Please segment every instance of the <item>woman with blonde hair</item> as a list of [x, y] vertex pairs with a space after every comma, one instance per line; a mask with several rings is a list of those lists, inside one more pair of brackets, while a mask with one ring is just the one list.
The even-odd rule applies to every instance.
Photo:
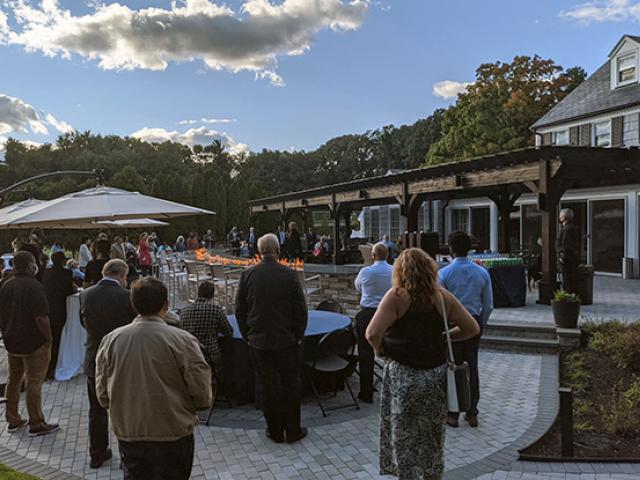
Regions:
[[478, 324], [454, 296], [439, 286], [437, 279], [437, 263], [421, 249], [411, 248], [402, 252], [394, 264], [392, 287], [385, 295], [367, 329], [366, 337], [378, 356], [385, 358], [385, 363], [381, 393], [380, 473], [393, 475], [402, 480], [441, 480], [444, 470], [444, 436], [447, 411], [446, 396], [446, 343], [444, 313], [448, 322], [452, 340], [463, 340], [479, 334]]

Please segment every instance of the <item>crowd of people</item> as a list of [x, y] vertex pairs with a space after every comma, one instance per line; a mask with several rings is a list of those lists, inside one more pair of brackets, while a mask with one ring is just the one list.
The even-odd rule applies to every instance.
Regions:
[[[170, 312], [166, 285], [141, 268], [140, 278], [130, 283], [130, 254], [136, 253], [138, 266], [146, 266], [158, 236], [142, 234], [136, 250], [126, 237], [84, 239], [78, 262], [66, 259], [64, 246], [55, 241], [50, 254], [50, 267], [45, 269], [37, 242], [16, 243], [12, 277], [3, 277], [0, 293], [0, 326], [8, 356], [9, 377], [6, 389], [6, 417], [9, 432], [15, 432], [28, 425], [30, 437], [57, 432], [59, 425], [47, 422], [42, 411], [42, 385], [55, 363], [60, 334], [66, 315], [64, 298], [75, 291], [77, 279], [94, 284], [80, 293], [80, 319], [87, 332], [85, 369], [89, 406], [89, 452], [92, 468], [98, 468], [113, 456], [109, 444], [109, 423], [117, 438], [122, 464], [127, 479], [189, 478], [194, 456], [193, 430], [197, 424], [197, 411], [211, 407], [213, 388], [221, 384], [224, 375], [220, 339], [234, 334], [224, 309], [215, 302], [215, 285], [207, 280], [199, 286], [196, 300], [176, 314]], [[472, 239], [464, 232], [453, 232], [447, 240], [454, 261], [441, 269], [427, 253], [417, 248], [404, 249], [391, 265], [389, 261], [394, 252], [387, 238], [372, 247], [372, 264], [361, 269], [354, 284], [362, 299], [354, 323], [358, 346], [361, 402], [374, 402], [374, 357], [384, 358], [384, 371], [378, 393], [380, 404], [380, 472], [403, 478], [443, 478], [445, 424], [458, 429], [460, 412], [470, 427], [478, 427], [480, 388], [478, 372], [478, 344], [493, 309], [492, 285], [487, 270], [468, 259]], [[241, 273], [235, 303], [235, 312], [239, 333], [247, 344], [254, 367], [266, 425], [265, 436], [275, 443], [300, 441], [309, 433], [300, 421], [302, 346], [308, 319], [307, 301], [295, 271], [279, 263], [284, 247], [293, 258], [300, 253], [302, 238], [293, 222], [286, 233], [281, 230], [258, 237], [252, 228], [247, 237], [261, 257], [261, 262]], [[447, 411], [447, 335], [453, 340], [453, 361], [469, 365], [471, 404], [465, 412]], [[559, 262], [565, 266], [565, 282], [570, 284], [575, 252], [572, 248], [571, 211], [561, 212], [563, 227], [558, 246]], [[25, 379], [28, 421], [19, 412], [20, 387]], [[186, 248], [201, 244], [195, 233], [183, 242]], [[216, 241], [208, 234], [204, 243]]]

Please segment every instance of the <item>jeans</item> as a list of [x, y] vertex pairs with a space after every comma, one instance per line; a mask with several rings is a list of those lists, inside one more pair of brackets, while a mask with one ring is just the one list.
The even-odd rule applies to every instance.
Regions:
[[88, 376], [87, 381], [89, 404], [89, 451], [91, 459], [104, 460], [109, 446], [108, 413], [99, 403], [96, 395], [95, 378]]
[[478, 352], [479, 344], [482, 333], [482, 326], [480, 326], [481, 332], [477, 336], [461, 341], [452, 342], [455, 364], [461, 364], [466, 361], [469, 365], [470, 377], [470, 384], [471, 404], [470, 409], [466, 412], [468, 416], [478, 416], [478, 411], [477, 406], [480, 398], [479, 387], [478, 360]]
[[41, 392], [50, 360], [51, 350], [51, 343], [47, 342], [31, 354], [13, 354], [8, 352], [8, 359], [9, 373], [6, 388], [6, 410], [5, 414], [7, 422], [11, 425], [19, 424], [22, 420], [18, 410], [22, 380], [26, 377], [26, 402], [30, 426], [39, 426], [45, 422], [42, 406]]
[[360, 380], [360, 397], [367, 399], [372, 397], [374, 388], [373, 386], [374, 368], [375, 355], [373, 349], [365, 337], [365, 333], [368, 326], [376, 311], [376, 308], [361, 308], [355, 316], [358, 351], [358, 356]]
[[163, 442], [132, 442], [118, 441], [125, 480], [188, 480], [191, 474], [194, 455], [194, 437], [192, 433], [175, 441]]
[[299, 434], [301, 430], [300, 419], [302, 348], [299, 344], [288, 348], [270, 351], [251, 348], [251, 352], [256, 370], [258, 387], [262, 397], [262, 407], [268, 430], [272, 438], [282, 438], [285, 432], [289, 438]]

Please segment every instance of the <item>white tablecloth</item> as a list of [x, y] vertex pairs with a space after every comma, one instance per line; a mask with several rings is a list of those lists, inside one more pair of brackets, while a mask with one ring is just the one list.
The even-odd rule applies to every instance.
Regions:
[[67, 318], [62, 333], [59, 352], [55, 374], [55, 379], [59, 381], [64, 381], [69, 380], [81, 373], [85, 354], [86, 332], [80, 322], [80, 312], [79, 293], [67, 297]]

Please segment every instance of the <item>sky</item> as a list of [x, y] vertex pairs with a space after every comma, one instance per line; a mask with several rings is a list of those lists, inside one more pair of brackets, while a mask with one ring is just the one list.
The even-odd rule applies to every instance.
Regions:
[[363, 132], [386, 125], [410, 124], [455, 101], [455, 94], [473, 79], [479, 63], [512, 60], [515, 55], [541, 55], [567, 67], [578, 65], [593, 73], [623, 34], [640, 34], [640, 0], [532, 0], [225, 0], [105, 0], [0, 0], [0, 143], [11, 137], [35, 144], [54, 141], [60, 133], [75, 130], [137, 137], [151, 141], [175, 140], [189, 145], [220, 139], [230, 151], [273, 149], [314, 149], [335, 136]]

